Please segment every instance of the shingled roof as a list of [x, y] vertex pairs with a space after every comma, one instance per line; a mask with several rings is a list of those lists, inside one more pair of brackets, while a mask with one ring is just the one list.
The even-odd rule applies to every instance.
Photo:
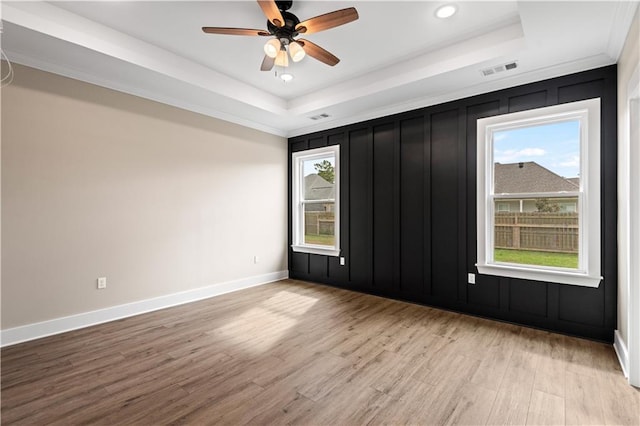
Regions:
[[506, 193], [554, 192], [576, 192], [579, 188], [579, 178], [565, 178], [560, 176], [535, 162], [522, 162], [507, 164], [495, 163], [494, 174], [494, 190], [495, 194]]
[[311, 174], [304, 177], [305, 188], [305, 199], [310, 200], [316, 200], [331, 199], [335, 198], [335, 189], [334, 184], [327, 181], [317, 174]]

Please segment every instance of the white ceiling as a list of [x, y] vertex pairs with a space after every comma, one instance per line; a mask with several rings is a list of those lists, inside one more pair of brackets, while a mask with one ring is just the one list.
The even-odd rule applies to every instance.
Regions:
[[[625, 1], [517, 2], [455, 1], [459, 13], [444, 21], [433, 16], [436, 8], [448, 1], [296, 1], [290, 11], [302, 20], [345, 7], [356, 6], [360, 20], [305, 37], [340, 57], [341, 62], [333, 68], [307, 57], [292, 66], [295, 79], [287, 84], [260, 69], [266, 38], [203, 34], [201, 26], [221, 26], [266, 29], [266, 19], [256, 1], [148, 1], [2, 2], [2, 47], [10, 60], [284, 136], [294, 136], [577, 71], [616, 63], [638, 3]], [[517, 60], [518, 68], [485, 78], [479, 70]], [[308, 118], [324, 112], [331, 117], [317, 122]]]

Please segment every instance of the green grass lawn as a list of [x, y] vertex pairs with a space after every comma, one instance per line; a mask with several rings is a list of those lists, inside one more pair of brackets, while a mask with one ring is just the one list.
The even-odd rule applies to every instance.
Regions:
[[333, 235], [306, 234], [305, 234], [305, 243], [309, 244], [313, 244], [330, 246], [334, 246], [335, 240], [335, 236]]
[[503, 262], [520, 264], [537, 265], [555, 267], [578, 268], [578, 254], [567, 253], [545, 252], [521, 250], [495, 249], [494, 258], [495, 262]]

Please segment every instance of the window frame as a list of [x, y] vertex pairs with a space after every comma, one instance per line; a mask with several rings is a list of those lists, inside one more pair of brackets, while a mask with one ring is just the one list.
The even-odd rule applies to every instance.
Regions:
[[[601, 280], [601, 262], [600, 153], [601, 123], [600, 98], [585, 100], [479, 119], [477, 123], [477, 270], [482, 274], [574, 285], [597, 288]], [[495, 132], [524, 127], [528, 127], [569, 120], [580, 120], [580, 189], [575, 193], [562, 193], [562, 195], [578, 195], [577, 210], [579, 214], [579, 264], [577, 269], [495, 262], [493, 258], [494, 251], [495, 215], [494, 208], [495, 200], [502, 198], [514, 198], [523, 194], [511, 194], [505, 195], [493, 193], [494, 153], [493, 136]], [[552, 194], [526, 194], [548, 196]]]
[[[332, 145], [324, 147], [295, 152], [292, 155], [292, 243], [291, 247], [294, 252], [298, 252], [338, 257], [340, 253], [340, 153], [339, 145]], [[334, 233], [335, 243], [332, 247], [315, 244], [308, 244], [304, 243], [304, 204], [308, 201], [303, 198], [304, 183], [303, 164], [305, 161], [325, 158], [330, 155], [334, 155], [334, 175], [335, 197], [333, 200], [329, 199], [325, 200], [310, 200], [315, 203], [323, 201], [333, 201], [334, 205]]]

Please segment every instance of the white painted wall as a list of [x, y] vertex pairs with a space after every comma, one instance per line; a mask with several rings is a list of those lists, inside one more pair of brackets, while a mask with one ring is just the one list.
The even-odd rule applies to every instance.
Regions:
[[[92, 85], [17, 65], [13, 84], [2, 89], [2, 330], [229, 282], [286, 271], [287, 227], [287, 144], [283, 138]], [[96, 290], [96, 278], [107, 276], [107, 289]]]
[[638, 72], [640, 72], [640, 9], [636, 9], [635, 16], [618, 63], [618, 201], [619, 205], [618, 246], [619, 263], [618, 270], [619, 279], [618, 294], [618, 327], [615, 338], [615, 346], [626, 374], [629, 375], [630, 383], [640, 387], [640, 261], [640, 232], [637, 231], [640, 225], [640, 208], [637, 201], [640, 197], [640, 176], [637, 171], [640, 163], [640, 141], [636, 135], [631, 135], [630, 128], [632, 113], [630, 95], [638, 84]]

